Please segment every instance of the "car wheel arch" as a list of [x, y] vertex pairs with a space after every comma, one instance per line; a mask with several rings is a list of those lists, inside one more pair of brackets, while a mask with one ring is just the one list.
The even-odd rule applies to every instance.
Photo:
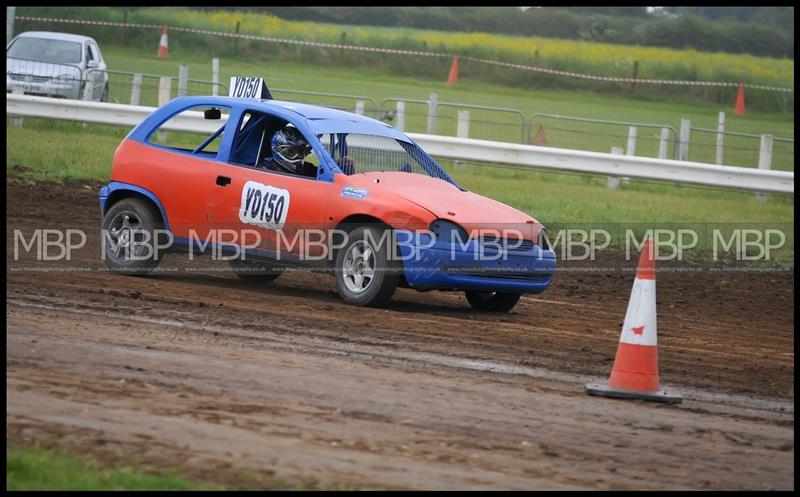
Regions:
[[166, 229], [169, 229], [169, 222], [163, 206], [156, 196], [147, 190], [124, 186], [112, 189], [109, 194], [104, 206], [102, 214], [104, 215], [118, 202], [126, 198], [138, 198], [147, 202], [156, 208]]
[[[380, 225], [387, 229], [393, 229], [390, 225], [381, 219], [373, 215], [359, 213], [349, 215], [337, 223], [334, 229], [333, 237], [332, 241], [335, 246], [340, 246], [342, 240], [336, 236], [341, 231], [349, 233], [353, 230], [361, 226], [370, 225]], [[331, 263], [335, 262], [336, 257], [336, 253], [334, 252], [331, 259]]]

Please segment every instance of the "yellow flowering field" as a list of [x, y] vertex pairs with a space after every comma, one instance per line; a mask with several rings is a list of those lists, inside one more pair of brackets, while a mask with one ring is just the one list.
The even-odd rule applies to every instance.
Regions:
[[[264, 13], [198, 10], [185, 7], [151, 7], [128, 9], [128, 22], [190, 27], [232, 33], [240, 22], [240, 33], [247, 34], [333, 43], [342, 42], [342, 33], [347, 44], [453, 53], [597, 75], [629, 77], [633, 74], [634, 61], [639, 61], [638, 78], [721, 81], [794, 87], [794, 62], [790, 59], [779, 59], [742, 54], [713, 53], [652, 47], [610, 44], [536, 37], [495, 35], [486, 33], [449, 32], [406, 28], [339, 25], [322, 23], [289, 21]], [[118, 7], [19, 7], [17, 15], [38, 15], [98, 20], [121, 21], [125, 11]], [[230, 38], [213, 41], [220, 44], [232, 43]]]
[[544, 66], [604, 75], [631, 76], [634, 61], [639, 61], [639, 78], [668, 77], [710, 80], [725, 76], [727, 80], [793, 86], [794, 78], [794, 62], [789, 59], [778, 59], [741, 54], [699, 52], [692, 49], [679, 50], [664, 48], [605, 44], [572, 40], [457, 32], [449, 32], [400, 28], [345, 26], [321, 23], [289, 21], [266, 14], [221, 11], [209, 12], [178, 8], [170, 10], [166, 17], [163, 9], [142, 9], [140, 15], [149, 17], [158, 11], [159, 16], [170, 19], [175, 25], [193, 26], [222, 31], [232, 32], [239, 21], [241, 33], [338, 43], [341, 39], [342, 31], [346, 33], [345, 43], [397, 48], [422, 49], [450, 52], [532, 64], [537, 62]]

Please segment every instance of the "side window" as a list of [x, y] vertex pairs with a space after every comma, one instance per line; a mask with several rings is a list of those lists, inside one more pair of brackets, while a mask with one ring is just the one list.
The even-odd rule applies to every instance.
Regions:
[[[237, 128], [237, 134], [233, 141], [230, 159], [231, 163], [263, 170], [273, 173], [313, 179], [317, 178], [320, 159], [313, 150], [308, 139], [299, 130], [282, 118], [266, 113], [246, 110]], [[282, 151], [277, 157], [273, 150], [273, 139], [278, 133], [282, 135], [279, 146]]]
[[317, 155], [315, 151], [312, 149], [308, 155], [306, 156], [304, 160], [308, 163], [312, 164], [313, 166], [318, 167], [320, 164], [320, 159]]
[[[229, 109], [217, 107], [199, 106], [189, 108], [174, 115], [150, 134], [147, 142], [160, 147], [165, 147], [177, 152], [192, 154], [207, 158], [216, 158], [219, 148], [230, 113]], [[205, 130], [200, 132], [193, 132], [171, 129], [176, 123], [190, 116], [195, 118], [202, 116]]]
[[266, 159], [271, 159], [271, 140], [275, 131], [286, 124], [285, 120], [263, 113], [252, 111], [245, 111], [238, 127], [230, 158], [231, 163], [252, 167], [257, 167]]
[[95, 59], [91, 44], [87, 43], [86, 48], [86, 58], [87, 62], [90, 61], [97, 60]]
[[98, 46], [90, 43], [90, 49], [92, 53], [93, 59], [100, 63], [104, 62]]

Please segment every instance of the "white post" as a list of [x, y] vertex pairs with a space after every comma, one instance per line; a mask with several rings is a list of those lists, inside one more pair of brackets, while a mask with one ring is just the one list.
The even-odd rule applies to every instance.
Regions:
[[159, 80], [159, 84], [158, 105], [161, 106], [167, 103], [171, 98], [171, 78], [167, 76], [162, 76]]
[[[773, 146], [773, 136], [771, 135], [765, 134], [761, 136], [760, 150], [758, 168], [764, 170], [770, 170], [771, 166]], [[756, 195], [757, 200], [762, 203], [767, 202], [767, 194], [758, 192]]]
[[[637, 132], [637, 128], [634, 126], [630, 126], [629, 129], [627, 144], [625, 154], [629, 156], [635, 156], [636, 150]], [[627, 185], [631, 179], [627, 177], [623, 177], [622, 182]]]
[[[620, 182], [620, 177], [608, 176], [608, 188], [613, 189], [618, 189]], [[621, 147], [612, 147], [611, 154], [616, 155], [622, 155], [625, 153]]]
[[[469, 138], [469, 128], [470, 114], [469, 110], [458, 110], [457, 127], [457, 137], [462, 138]], [[463, 170], [465, 162], [459, 161], [455, 161], [455, 167], [459, 170]]]
[[679, 143], [679, 155], [678, 160], [687, 161], [688, 159], [691, 123], [690, 119], [682, 118], [681, 123]]
[[218, 96], [219, 86], [219, 58], [212, 58], [212, 96]]
[[404, 131], [405, 119], [405, 102], [401, 101], [396, 101], [396, 128], [400, 131]]
[[178, 97], [187, 96], [187, 91], [189, 72], [189, 66], [185, 64], [181, 64], [179, 67], [178, 92]]
[[630, 156], [634, 156], [636, 151], [637, 129], [635, 126], [630, 126], [629, 129], [627, 144], [626, 151], [626, 155]]
[[130, 105], [140, 105], [141, 93], [141, 89], [142, 85], [143, 77], [141, 73], [136, 73], [133, 77]]
[[718, 130], [716, 144], [716, 157], [715, 164], [719, 165], [723, 165], [723, 145], [724, 139], [725, 117], [725, 112], [719, 112], [718, 123]]
[[355, 113], [359, 115], [364, 115], [364, 110], [365, 102], [361, 100], [357, 100], [356, 102], [355, 109]]
[[462, 138], [468, 138], [469, 136], [470, 113], [469, 110], [458, 110], [457, 133], [457, 137]]
[[[16, 117], [11, 117], [10, 119], [11, 123], [11, 127], [18, 128], [23, 128], [23, 117]], [[12, 94], [17, 94], [21, 95], [25, 93], [21, 87], [14, 85], [11, 90]]]
[[765, 134], [761, 136], [760, 153], [758, 167], [759, 169], [763, 169], [770, 170], [771, 166], [773, 143], [773, 136], [771, 135]]
[[[172, 78], [167, 76], [162, 76], [159, 80], [159, 88], [158, 103], [159, 107], [167, 103], [171, 98], [171, 82]], [[166, 140], [166, 135], [164, 131], [159, 131], [156, 135], [156, 140], [160, 143], [164, 143]]]
[[15, 7], [7, 7], [7, 45], [13, 37], [14, 22], [15, 16]]
[[438, 96], [436, 92], [431, 92], [428, 103], [427, 130], [426, 129], [427, 134], [436, 134], [437, 122], [438, 100]]
[[659, 159], [667, 159], [667, 152], [669, 140], [669, 128], [661, 128], [659, 147], [658, 156]]

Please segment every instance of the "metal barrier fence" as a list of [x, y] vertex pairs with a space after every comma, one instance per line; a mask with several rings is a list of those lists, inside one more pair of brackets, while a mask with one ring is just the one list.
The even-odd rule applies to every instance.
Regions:
[[[667, 125], [605, 120], [537, 113], [528, 118], [516, 109], [439, 101], [435, 92], [426, 100], [387, 98], [378, 104], [375, 99], [366, 96], [271, 88], [276, 98], [324, 106], [374, 117], [408, 133], [420, 133], [574, 149], [607, 153], [621, 148], [621, 153], [646, 157], [668, 158], [713, 164], [722, 164], [746, 167], [761, 167], [792, 171], [794, 167], [794, 139], [770, 138], [769, 149], [765, 151], [762, 135], [724, 131], [724, 113], [720, 114], [720, 127], [715, 129], [692, 127], [687, 119], [682, 123], [680, 136], [674, 127]], [[16, 90], [31, 95], [154, 106], [181, 95], [228, 94], [228, 87], [220, 82], [188, 79], [189, 66], [181, 65], [179, 77], [98, 69], [81, 70], [74, 66], [11, 59], [7, 59], [7, 91]], [[219, 80], [219, 68], [216, 62], [212, 79]], [[765, 166], [764, 156], [770, 157]]]
[[350, 95], [344, 94], [315, 92], [285, 89], [271, 87], [270, 90], [273, 96], [277, 98], [284, 94], [290, 96], [290, 100], [297, 102], [318, 105], [345, 111], [352, 112], [380, 119], [384, 116], [380, 115], [378, 104], [375, 99], [367, 96]]
[[[744, 133], [702, 128], [690, 127], [691, 134], [689, 142], [688, 159], [692, 161], [721, 164], [744, 167], [759, 167], [762, 155], [761, 151], [762, 135]], [[794, 139], [771, 137], [772, 144], [771, 153], [771, 169], [775, 170], [794, 171]]]
[[[668, 125], [583, 118], [540, 113], [535, 113], [530, 118], [528, 127], [530, 135], [528, 143], [561, 148], [576, 148], [576, 144], [583, 150], [607, 153], [614, 148], [623, 148], [625, 155], [632, 155], [661, 158], [677, 158], [678, 134], [674, 127]], [[572, 125], [568, 127], [563, 122], [567, 122]]]
[[388, 122], [402, 131], [472, 138], [515, 143], [526, 143], [527, 133], [526, 117], [523, 113], [514, 109], [455, 103], [437, 101], [436, 94], [432, 94], [429, 100], [419, 100], [388, 98], [381, 101], [380, 111]]
[[[164, 76], [151, 74], [116, 71], [102, 71], [108, 75], [109, 94], [108, 101], [114, 103], [128, 103], [136, 105], [159, 106], [159, 95], [160, 81]], [[210, 95], [213, 91], [213, 87], [217, 87], [218, 93], [224, 95], [228, 93], [227, 85], [208, 81], [187, 79], [185, 81], [185, 95]], [[183, 92], [181, 77], [170, 77], [170, 98], [174, 98]]]
[[[75, 66], [14, 59], [7, 59], [7, 92], [16, 90], [29, 95], [79, 100], [106, 101], [117, 103], [129, 103], [133, 105], [149, 105], [158, 106], [161, 75], [115, 71], [97, 68], [82, 70]], [[178, 77], [170, 77], [171, 99], [180, 95], [210, 95], [216, 85], [219, 94], [227, 94], [227, 87], [223, 84]]]
[[[602, 153], [518, 144], [423, 134], [410, 134], [411, 138], [434, 157], [480, 163], [510, 165], [532, 169], [608, 175], [692, 184], [751, 191], [794, 194], [794, 174], [790, 172], [703, 164], [694, 162], [633, 156], [624, 156]], [[153, 107], [136, 106], [36, 97], [24, 95], [7, 95], [7, 116], [20, 116], [55, 119], [129, 127], [139, 123], [154, 111]], [[175, 119], [169, 130], [212, 133], [217, 130], [218, 123], [203, 119], [203, 114], [198, 112], [183, 119]]]
[[[159, 97], [160, 81], [164, 76], [151, 74], [116, 71], [102, 71], [108, 75], [109, 91], [109, 101], [113, 103], [128, 103], [136, 105], [159, 106]], [[359, 113], [373, 117], [379, 114], [377, 102], [372, 97], [354, 95], [314, 92], [277, 88], [272, 87], [270, 92], [277, 98], [282, 98], [285, 94], [291, 101], [320, 105], [346, 111]], [[228, 85], [209, 81], [190, 79], [185, 79], [185, 90], [182, 86], [180, 77], [170, 77], [170, 99], [182, 95], [211, 95], [215, 86], [219, 95], [228, 95]]]

